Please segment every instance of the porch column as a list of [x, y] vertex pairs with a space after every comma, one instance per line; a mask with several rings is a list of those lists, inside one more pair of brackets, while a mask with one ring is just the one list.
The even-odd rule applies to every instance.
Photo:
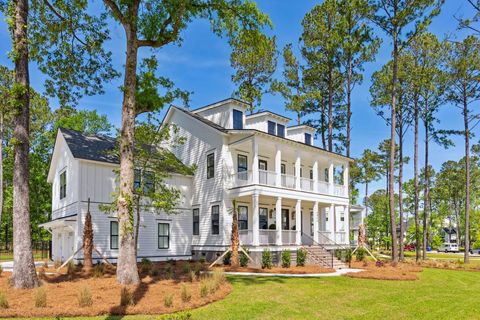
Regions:
[[330, 232], [330, 238], [333, 240], [335, 240], [335, 228], [336, 224], [335, 221], [336, 217], [335, 212], [335, 205], [333, 204], [331, 204], [329, 209], [328, 216], [328, 225], [329, 225], [328, 229]]
[[281, 187], [281, 156], [282, 152], [279, 146], [277, 145], [276, 145], [275, 164], [276, 181], [275, 185], [278, 187]]
[[350, 244], [350, 221], [349, 206], [347, 205], [343, 207], [344, 211], [344, 221], [345, 237], [345, 242], [346, 244]]
[[252, 239], [252, 243], [255, 247], [259, 245], [259, 195], [255, 192], [252, 196], [252, 203], [253, 211], [252, 220], [253, 226], [252, 228], [253, 232]]
[[313, 171], [313, 190], [314, 192], [318, 192], [318, 160], [315, 160], [313, 164], [312, 173]]
[[348, 163], [344, 165], [343, 178], [344, 192], [344, 196], [347, 197], [349, 196], [349, 165]]
[[253, 137], [252, 142], [252, 183], [254, 184], [258, 184], [259, 182], [259, 173], [258, 154], [258, 145], [255, 137]]
[[276, 202], [276, 244], [278, 245], [282, 245], [282, 226], [281, 215], [282, 203], [282, 199], [281, 197], [277, 197]]
[[296, 153], [295, 170], [295, 188], [298, 190], [300, 190], [301, 186], [301, 173], [300, 175], [301, 169], [301, 165], [300, 152], [297, 151]]
[[313, 207], [313, 226], [314, 240], [317, 244], [319, 241], [319, 212], [318, 208], [319, 206], [318, 202], [315, 201]]
[[301, 213], [302, 215], [301, 208], [301, 200], [297, 200], [295, 210], [295, 217], [296, 223], [295, 221], [296, 239], [296, 245], [301, 245], [301, 231], [302, 227], [301, 222]]
[[329, 191], [330, 194], [334, 194], [334, 163], [332, 162], [330, 162], [328, 172]]

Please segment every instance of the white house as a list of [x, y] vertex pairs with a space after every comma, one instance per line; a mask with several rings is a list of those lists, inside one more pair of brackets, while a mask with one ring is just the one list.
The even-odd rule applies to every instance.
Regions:
[[[182, 196], [177, 215], [143, 211], [138, 246], [138, 258], [147, 257], [153, 260], [172, 259], [187, 259], [201, 255], [213, 258], [230, 246], [232, 199], [238, 203], [241, 244], [248, 247], [253, 256], [267, 247], [276, 252], [286, 249], [294, 250], [302, 246], [324, 250], [350, 245], [350, 221], [358, 221], [352, 216], [360, 211], [349, 211], [348, 168], [353, 160], [340, 154], [329, 152], [314, 145], [314, 129], [305, 125], [288, 127], [290, 119], [269, 111], [247, 114], [247, 104], [235, 99], [227, 99], [192, 111], [172, 106], [165, 115], [164, 123], [175, 124], [187, 142], [170, 150], [185, 165], [196, 165], [195, 174], [188, 176], [172, 173], [169, 183], [181, 189]], [[113, 138], [85, 135], [71, 130], [59, 129], [47, 181], [52, 182], [52, 220], [43, 226], [52, 232], [53, 246], [53, 259], [65, 260], [81, 246], [84, 220], [89, 198], [94, 230], [94, 243], [100, 252], [114, 261], [118, 253], [118, 225], [114, 215], [108, 215], [99, 209], [99, 205], [109, 203], [111, 194], [115, 189], [118, 160], [111, 152], [115, 145]], [[81, 251], [75, 260], [82, 261]]]

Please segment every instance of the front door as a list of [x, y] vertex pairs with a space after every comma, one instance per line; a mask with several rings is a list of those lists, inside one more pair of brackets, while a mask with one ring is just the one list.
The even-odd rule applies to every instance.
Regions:
[[282, 209], [282, 215], [281, 213], [282, 219], [282, 230], [289, 230], [290, 228], [289, 210], [287, 209]]

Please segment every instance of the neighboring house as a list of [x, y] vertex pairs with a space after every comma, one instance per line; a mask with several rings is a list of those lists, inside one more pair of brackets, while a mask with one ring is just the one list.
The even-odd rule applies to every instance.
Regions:
[[355, 204], [357, 205], [351, 205], [350, 208], [350, 242], [352, 246], [357, 246], [358, 243], [359, 227], [362, 223], [363, 224], [366, 217], [366, 207], [361, 205]]
[[455, 228], [444, 227], [441, 232], [443, 237], [443, 243], [457, 243], [457, 232]]
[[[172, 106], [166, 113], [164, 123], [175, 124], [187, 142], [170, 150], [184, 165], [197, 167], [192, 177], [173, 173], [168, 183], [181, 189], [182, 196], [177, 215], [167, 215], [163, 213], [143, 212], [138, 247], [138, 258], [147, 257], [151, 259], [183, 259], [201, 255], [211, 259], [229, 247], [232, 217], [232, 199], [238, 202], [241, 245], [248, 246], [253, 255], [260, 253], [268, 246], [275, 253], [287, 248], [293, 250], [302, 246], [315, 245], [326, 249], [350, 245], [349, 204], [348, 189], [350, 158], [313, 146], [315, 129], [304, 125], [288, 127], [289, 118], [267, 111], [247, 115], [247, 104], [235, 99], [228, 99], [191, 111]], [[90, 199], [94, 231], [94, 243], [100, 252], [114, 261], [118, 254], [119, 231], [115, 216], [100, 211], [97, 205], [111, 202], [110, 195], [115, 189], [118, 160], [111, 152], [115, 144], [114, 139], [97, 136], [88, 136], [71, 130], [59, 129], [48, 178], [52, 185], [52, 221], [42, 225], [53, 233], [53, 259], [65, 260], [81, 246], [84, 221], [88, 199]], [[83, 260], [81, 251], [76, 259]], [[357, 211], [350, 214], [362, 214]]]

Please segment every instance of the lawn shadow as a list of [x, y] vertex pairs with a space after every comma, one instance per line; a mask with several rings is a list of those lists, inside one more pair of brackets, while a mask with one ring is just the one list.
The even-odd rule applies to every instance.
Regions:
[[247, 276], [229, 275], [227, 277], [229, 281], [232, 285], [238, 284], [249, 285], [260, 285], [272, 283], [285, 283], [286, 278], [282, 277], [268, 276]]

